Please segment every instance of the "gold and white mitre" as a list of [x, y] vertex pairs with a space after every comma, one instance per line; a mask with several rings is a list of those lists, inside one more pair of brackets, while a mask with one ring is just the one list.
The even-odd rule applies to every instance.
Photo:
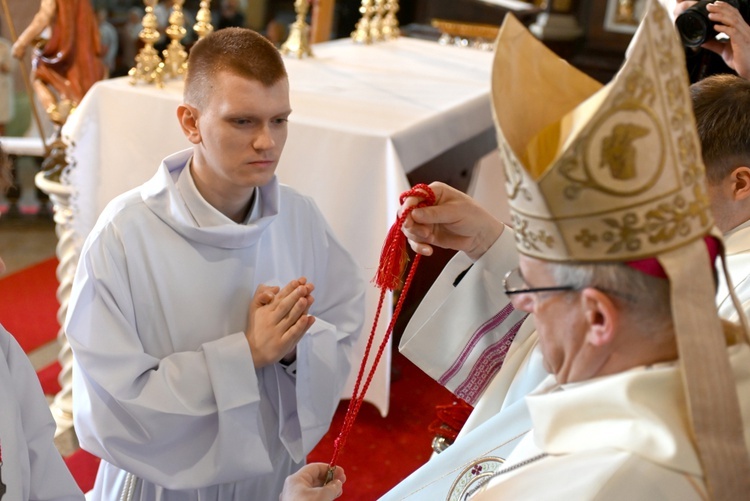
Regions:
[[725, 340], [715, 304], [715, 285], [705, 238], [709, 234], [721, 241], [720, 233], [715, 229], [705, 185], [705, 175], [689, 92], [684, 51], [669, 15], [659, 3], [652, 0], [628, 50], [627, 60], [611, 82], [603, 86], [563, 61], [530, 34], [511, 14], [507, 16], [498, 36], [492, 76], [493, 109], [518, 251], [534, 258], [559, 262], [613, 262], [656, 261], [670, 279], [672, 311], [687, 404], [696, 445], [712, 499], [743, 499], [750, 490], [750, 460], [745, 444], [733, 375], [729, 367]]
[[688, 88], [683, 51], [668, 15], [659, 7], [650, 11], [631, 46], [628, 60], [612, 82], [604, 87], [554, 55], [515, 20], [506, 22], [495, 59], [492, 90], [499, 148], [506, 174], [510, 206], [519, 249], [522, 253], [550, 261], [621, 261], [648, 257], [703, 237], [713, 225], [703, 177], [704, 173]]

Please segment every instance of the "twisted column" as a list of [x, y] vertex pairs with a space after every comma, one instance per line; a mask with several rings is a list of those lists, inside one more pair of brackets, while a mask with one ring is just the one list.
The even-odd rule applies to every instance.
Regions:
[[73, 191], [72, 186], [59, 182], [50, 180], [41, 172], [35, 176], [35, 182], [38, 188], [48, 195], [53, 204], [54, 218], [58, 240], [56, 252], [59, 263], [56, 271], [56, 275], [59, 283], [56, 294], [59, 305], [57, 317], [60, 326], [57, 337], [61, 347], [58, 357], [62, 369], [58, 377], [61, 388], [60, 392], [55, 395], [51, 408], [57, 424], [57, 435], [66, 430], [72, 428], [73, 409], [72, 394], [72, 368], [73, 360], [72, 353], [63, 328], [64, 321], [66, 316], [74, 277], [80, 250], [72, 224], [73, 213], [70, 202]]

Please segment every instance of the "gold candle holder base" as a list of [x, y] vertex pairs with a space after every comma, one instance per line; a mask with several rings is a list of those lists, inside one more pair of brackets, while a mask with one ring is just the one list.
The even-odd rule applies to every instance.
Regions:
[[383, 31], [386, 13], [386, 5], [385, 0], [374, 0], [374, 4], [372, 8], [372, 16], [369, 23], [370, 35], [370, 39], [374, 42], [384, 40]]
[[196, 22], [193, 29], [198, 36], [198, 41], [213, 31], [213, 27], [211, 23], [210, 0], [201, 0], [199, 9], [196, 15]]
[[351, 35], [352, 40], [357, 43], [369, 44], [373, 41], [372, 34], [372, 25], [371, 20], [374, 14], [373, 0], [362, 0], [362, 2], [359, 11], [362, 15]]
[[130, 69], [128, 73], [131, 85], [135, 85], [139, 81], [143, 81], [150, 84], [156, 84], [159, 88], [163, 88], [163, 82], [164, 64], [161, 60], [158, 53], [153, 46], [144, 46], [135, 59], [136, 66]]
[[287, 39], [280, 48], [280, 52], [285, 55], [293, 55], [299, 58], [309, 57], [313, 57], [312, 50], [310, 44], [310, 27], [305, 21], [309, 7], [309, 0], [295, 0], [296, 21], [290, 27], [290, 32]]
[[185, 22], [184, 15], [182, 8], [185, 0], [176, 0], [173, 4], [169, 19], [170, 26], [166, 29], [167, 36], [172, 40], [168, 46], [163, 52], [165, 73], [170, 78], [184, 77], [187, 70], [187, 59], [188, 55], [180, 41], [185, 37], [187, 31], [184, 26]]
[[142, 23], [143, 28], [139, 34], [139, 39], [144, 43], [143, 47], [135, 57], [136, 66], [129, 70], [130, 82], [133, 85], [139, 81], [143, 81], [147, 83], [154, 83], [159, 87], [163, 87], [163, 79], [164, 65], [160, 58], [158, 53], [154, 47], [159, 38], [159, 34], [157, 30], [158, 24], [156, 17], [152, 10], [157, 0], [144, 0], [145, 8], [145, 14]]
[[384, 39], [387, 40], [398, 38], [400, 35], [399, 23], [396, 15], [399, 10], [398, 0], [386, 0], [385, 9], [387, 13], [383, 21], [382, 34]]
[[184, 78], [187, 72], [187, 61], [188, 55], [181, 43], [173, 41], [163, 52], [164, 58], [163, 68], [165, 73], [168, 78]]

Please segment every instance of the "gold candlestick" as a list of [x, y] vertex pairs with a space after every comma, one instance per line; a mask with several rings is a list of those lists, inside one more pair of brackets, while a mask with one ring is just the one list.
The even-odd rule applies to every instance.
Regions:
[[383, 31], [386, 12], [386, 0], [374, 0], [372, 19], [370, 19], [370, 37], [372, 41], [379, 41], [384, 39], [384, 35]]
[[383, 26], [382, 30], [384, 39], [388, 40], [400, 37], [399, 23], [396, 15], [399, 9], [398, 0], [386, 0], [386, 9], [387, 13], [383, 22]]
[[306, 18], [309, 7], [309, 0], [295, 0], [294, 7], [295, 5], [296, 18], [295, 22], [290, 26], [290, 32], [288, 38], [282, 45], [280, 49], [281, 53], [286, 55], [291, 54], [299, 58], [308, 57], [313, 57], [309, 39], [310, 27], [306, 22]]
[[211, 23], [210, 0], [201, 0], [199, 9], [196, 16], [196, 22], [193, 29], [198, 36], [198, 41], [213, 31], [213, 27]]
[[352, 32], [351, 37], [355, 42], [368, 44], [372, 42], [371, 29], [371, 20], [374, 11], [373, 6], [373, 0], [362, 0], [359, 11], [362, 15], [355, 28], [355, 31]]
[[130, 69], [128, 73], [130, 77], [130, 83], [134, 85], [138, 80], [142, 80], [148, 83], [154, 83], [159, 87], [163, 87], [163, 75], [164, 65], [161, 60], [158, 53], [154, 47], [160, 36], [157, 29], [158, 22], [153, 10], [156, 0], [144, 0], [145, 8], [145, 13], [142, 23], [143, 28], [139, 34], [139, 39], [145, 44], [135, 58], [136, 66]]
[[165, 72], [169, 78], [176, 78], [180, 76], [184, 77], [187, 69], [187, 53], [180, 41], [183, 39], [187, 31], [184, 26], [185, 22], [184, 15], [182, 8], [185, 0], [175, 0], [173, 4], [169, 19], [170, 26], [165, 30], [171, 41], [167, 48], [163, 51]]

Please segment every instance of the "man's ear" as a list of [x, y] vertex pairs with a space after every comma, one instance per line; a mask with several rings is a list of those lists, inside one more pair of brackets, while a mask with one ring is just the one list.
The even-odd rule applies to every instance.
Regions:
[[199, 115], [199, 111], [192, 106], [182, 103], [177, 109], [177, 114], [180, 125], [187, 139], [194, 144], [199, 144], [201, 141], [201, 135], [198, 125]]
[[586, 339], [589, 344], [598, 347], [602, 347], [612, 343], [614, 341], [617, 323], [620, 318], [620, 313], [613, 301], [606, 293], [594, 288], [586, 288], [581, 291], [582, 310], [588, 327]]
[[732, 193], [734, 200], [738, 201], [746, 199], [750, 197], [750, 167], [745, 166], [741, 166], [734, 169], [730, 175], [732, 182]]

